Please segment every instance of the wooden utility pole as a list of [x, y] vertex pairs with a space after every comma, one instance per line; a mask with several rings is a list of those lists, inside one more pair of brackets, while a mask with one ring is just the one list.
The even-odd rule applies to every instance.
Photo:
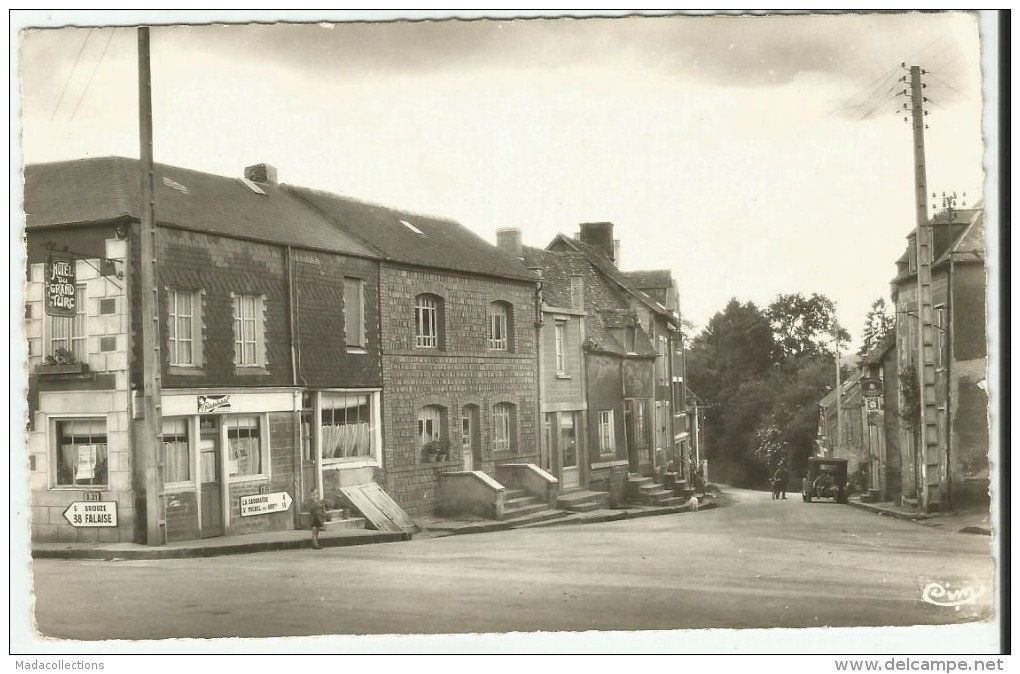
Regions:
[[835, 454], [834, 449], [839, 446], [842, 441], [842, 402], [841, 379], [840, 353], [839, 327], [836, 323], [834, 332], [835, 346], [835, 372], [836, 386], [835, 390], [836, 394], [836, 437], [828, 450], [829, 457]]
[[138, 27], [139, 112], [141, 193], [140, 254], [140, 278], [143, 386], [144, 404], [143, 431], [136, 448], [144, 472], [147, 545], [161, 545], [165, 543], [164, 513], [162, 506], [162, 491], [161, 370], [157, 277], [157, 249], [155, 220], [150, 58], [149, 27]]
[[910, 66], [910, 90], [914, 149], [916, 228], [915, 240], [917, 275], [917, 311], [919, 327], [918, 332], [917, 370], [920, 404], [920, 464], [922, 492], [919, 496], [922, 509], [928, 511], [941, 504], [942, 495], [946, 493], [947, 469], [939, 448], [935, 378], [934, 339], [931, 270], [933, 259], [933, 232], [928, 219], [924, 132], [923, 86], [921, 80], [922, 71], [919, 66]]

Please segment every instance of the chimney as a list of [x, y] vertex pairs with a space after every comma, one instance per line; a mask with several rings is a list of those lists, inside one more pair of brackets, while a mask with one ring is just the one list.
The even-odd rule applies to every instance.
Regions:
[[580, 241], [596, 248], [602, 252], [609, 260], [615, 260], [614, 254], [613, 223], [609, 222], [596, 222], [592, 223], [580, 223]]
[[577, 310], [583, 311], [585, 307], [584, 302], [584, 283], [583, 276], [579, 275], [570, 275], [570, 294], [571, 308]]
[[614, 263], [618, 268], [620, 265], [620, 258], [621, 244], [619, 239], [613, 239], [613, 259]]
[[522, 258], [522, 251], [521, 230], [515, 227], [499, 228], [496, 233], [497, 239], [497, 245], [498, 249], [513, 257]]
[[274, 185], [278, 183], [277, 172], [276, 168], [268, 164], [262, 163], [244, 168], [244, 177], [252, 182], [262, 184], [272, 184]]

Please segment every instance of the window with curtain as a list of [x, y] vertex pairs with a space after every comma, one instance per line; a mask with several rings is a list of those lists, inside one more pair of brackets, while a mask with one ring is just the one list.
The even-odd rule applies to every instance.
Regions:
[[162, 440], [164, 452], [164, 481], [169, 483], [178, 482], [187, 482], [191, 480], [190, 467], [191, 469], [188, 424], [189, 418], [163, 418], [162, 423]]
[[321, 416], [321, 456], [324, 461], [328, 461], [373, 456], [371, 425], [371, 398], [369, 393], [324, 393], [320, 394]]
[[102, 418], [86, 419], [61, 420], [56, 422], [56, 486], [105, 486], [108, 482], [107, 462], [108, 458], [106, 420]]
[[261, 438], [259, 417], [255, 415], [233, 415], [225, 418], [228, 447], [228, 476], [233, 477], [259, 476], [267, 473], [268, 463], [267, 459], [264, 455], [265, 449]]
[[50, 338], [46, 355], [53, 356], [57, 349], [65, 349], [73, 355], [77, 362], [82, 363], [87, 362], [87, 340], [88, 336], [87, 309], [87, 296], [85, 284], [77, 284], [75, 294], [75, 317], [50, 317]]
[[440, 440], [442, 436], [441, 424], [442, 410], [439, 406], [430, 405], [422, 408], [419, 412], [417, 422], [417, 432], [420, 444], [423, 447], [430, 442]]

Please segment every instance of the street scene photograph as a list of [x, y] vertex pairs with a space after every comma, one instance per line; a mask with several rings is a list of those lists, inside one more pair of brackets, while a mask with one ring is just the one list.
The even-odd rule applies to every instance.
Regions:
[[11, 653], [487, 653], [1004, 653], [1000, 438], [1004, 390], [999, 349], [1001, 269], [996, 142], [998, 28], [991, 12], [645, 13], [122, 11], [23, 12], [12, 38], [11, 273]]

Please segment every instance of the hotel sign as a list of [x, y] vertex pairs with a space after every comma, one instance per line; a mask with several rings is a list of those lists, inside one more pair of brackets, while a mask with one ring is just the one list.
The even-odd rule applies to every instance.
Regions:
[[76, 278], [75, 261], [70, 258], [51, 255], [47, 258], [44, 271], [45, 297], [45, 310], [47, 315], [59, 317], [74, 317], [76, 313]]

